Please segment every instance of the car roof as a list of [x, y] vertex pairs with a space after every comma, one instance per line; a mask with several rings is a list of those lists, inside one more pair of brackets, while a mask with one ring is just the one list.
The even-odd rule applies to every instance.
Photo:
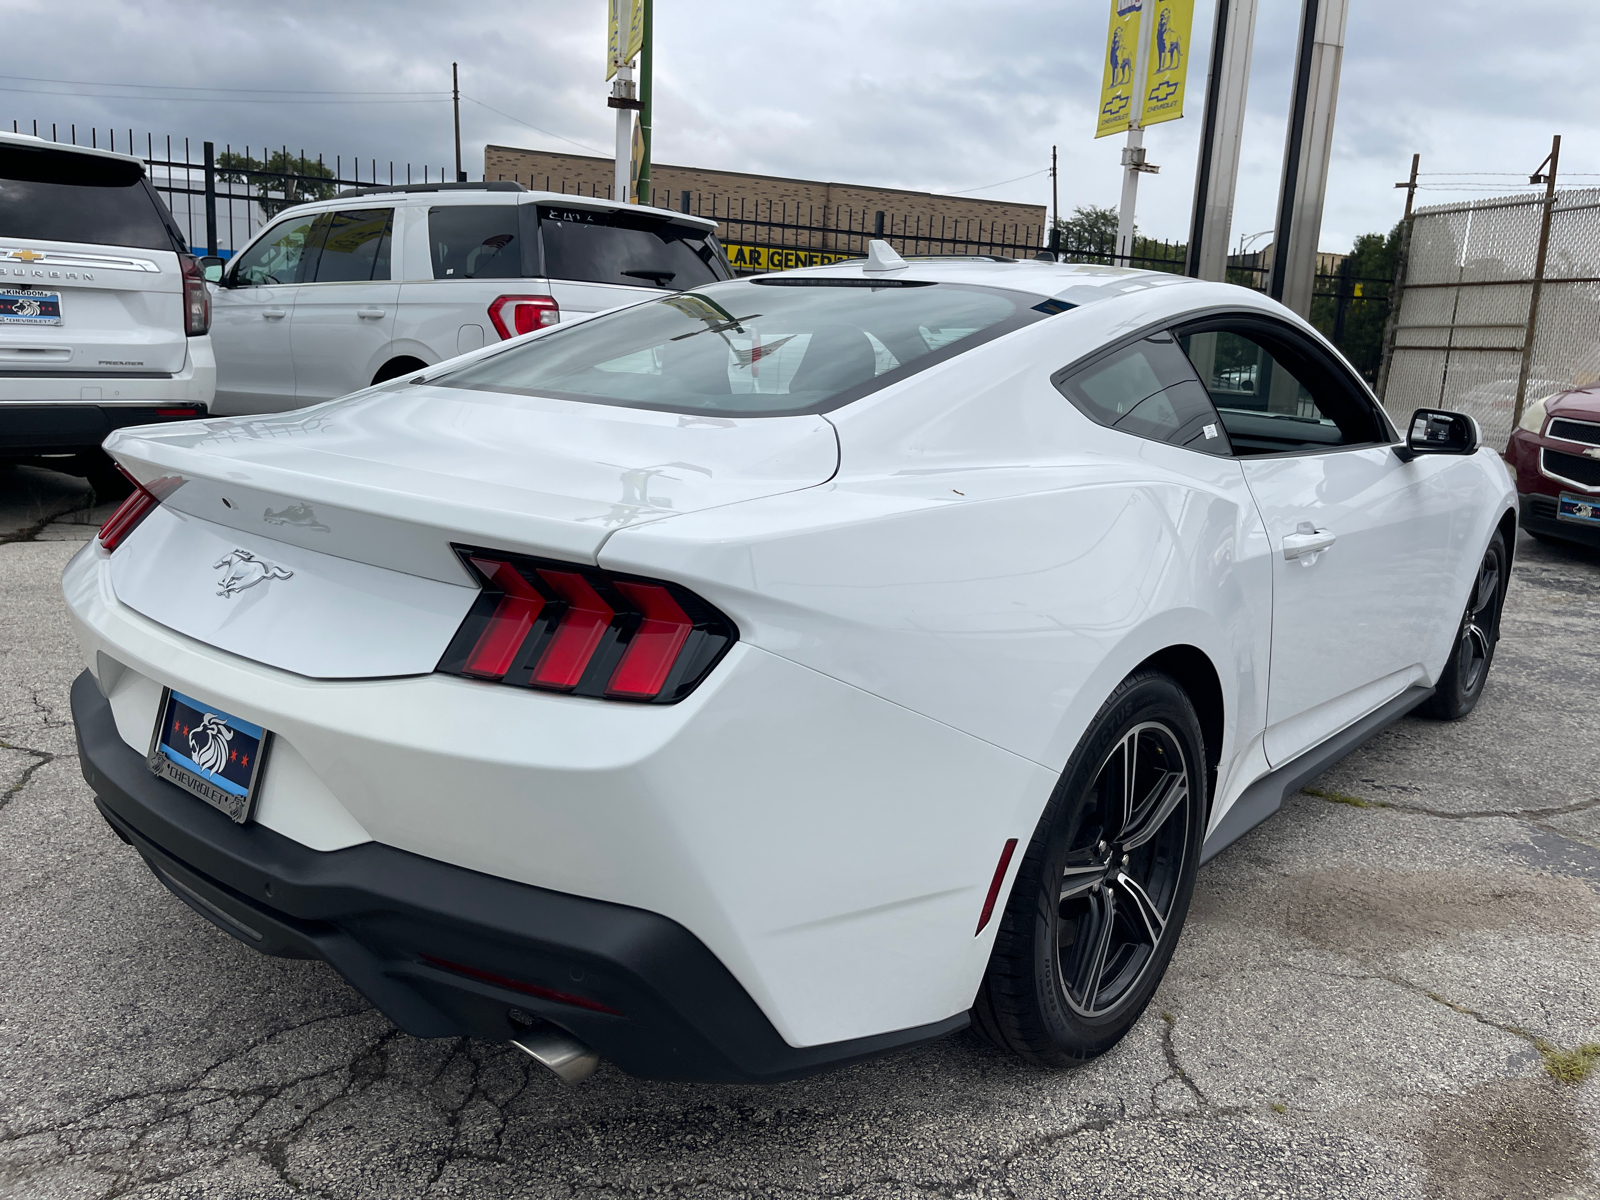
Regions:
[[0, 144], [8, 144], [21, 149], [42, 150], [78, 154], [88, 157], [121, 161], [138, 167], [141, 171], [145, 171], [145, 162], [138, 157], [102, 149], [52, 141], [34, 135], [0, 130]]
[[[1061, 297], [1074, 303], [1160, 287], [1192, 285], [1201, 282], [1173, 273], [1093, 264], [1063, 263], [1037, 259], [1009, 259], [973, 256], [969, 257], [908, 257], [905, 266], [885, 271], [867, 270], [868, 259], [856, 259], [768, 274], [764, 278], [786, 277], [841, 278], [871, 280], [964, 283], [977, 286], [991, 286], [1033, 293], [1043, 298]], [[1069, 292], [1083, 288], [1083, 300], [1073, 302]]]
[[326, 211], [349, 207], [352, 202], [372, 202], [419, 206], [492, 205], [497, 204], [558, 203], [571, 207], [602, 211], [619, 211], [656, 216], [714, 231], [717, 224], [715, 220], [664, 208], [626, 203], [604, 198], [544, 191], [454, 187], [444, 190], [405, 190], [406, 186], [397, 184], [392, 191], [384, 191], [382, 185], [371, 185], [324, 200], [311, 201], [286, 208], [280, 214]]

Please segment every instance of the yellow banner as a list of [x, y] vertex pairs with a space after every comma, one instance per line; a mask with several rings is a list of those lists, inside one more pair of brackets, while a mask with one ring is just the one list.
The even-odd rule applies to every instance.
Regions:
[[753, 271], [774, 271], [821, 265], [838, 261], [857, 258], [862, 255], [781, 247], [766, 247], [731, 244], [723, 244], [730, 263], [736, 270]]
[[607, 80], [613, 78], [618, 68], [631, 62], [641, 52], [643, 41], [643, 16], [644, 0], [607, 0], [608, 10]]
[[1140, 123], [1145, 126], [1182, 117], [1194, 0], [1143, 0], [1149, 5], [1155, 25], [1152, 32], [1151, 57], [1147, 70], [1146, 91]]
[[1126, 131], [1129, 127], [1133, 84], [1140, 37], [1141, 0], [1111, 0], [1109, 26], [1095, 138]]

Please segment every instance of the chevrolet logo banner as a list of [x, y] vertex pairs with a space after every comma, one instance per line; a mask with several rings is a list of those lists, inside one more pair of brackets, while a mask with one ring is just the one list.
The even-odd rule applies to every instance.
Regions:
[[1145, 83], [1145, 95], [1139, 122], [1141, 127], [1182, 117], [1194, 0], [1112, 0], [1095, 137], [1128, 131], [1133, 107], [1133, 87], [1141, 41], [1141, 23], [1147, 15], [1153, 21]]

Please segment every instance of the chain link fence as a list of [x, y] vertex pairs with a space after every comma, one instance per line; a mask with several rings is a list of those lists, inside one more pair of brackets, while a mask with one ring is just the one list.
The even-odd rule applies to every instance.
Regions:
[[[1550, 203], [1544, 196], [1500, 198], [1421, 208], [1414, 212], [1400, 270], [1401, 288], [1380, 383], [1385, 407], [1402, 426], [1416, 407], [1436, 407], [1468, 413], [1479, 421], [1486, 442], [1504, 450], [1519, 411], [1519, 384], [1525, 402], [1568, 388], [1600, 382], [1600, 188], [1558, 191]], [[1536, 270], [1541, 233], [1548, 218], [1548, 246], [1542, 279]], [[1535, 327], [1528, 328], [1536, 290], [1539, 294]]]

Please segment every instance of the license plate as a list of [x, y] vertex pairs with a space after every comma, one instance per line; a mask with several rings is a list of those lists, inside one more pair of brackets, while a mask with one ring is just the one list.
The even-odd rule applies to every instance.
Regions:
[[1558, 519], [1593, 525], [1600, 525], [1600, 497], [1589, 498], [1563, 493], [1559, 498], [1557, 513]]
[[151, 771], [209, 803], [240, 824], [247, 821], [252, 813], [271, 736], [264, 729], [169, 688], [164, 691], [148, 760]]
[[31, 291], [22, 291], [0, 288], [0, 324], [40, 325], [59, 326], [63, 324], [61, 297], [59, 292]]

